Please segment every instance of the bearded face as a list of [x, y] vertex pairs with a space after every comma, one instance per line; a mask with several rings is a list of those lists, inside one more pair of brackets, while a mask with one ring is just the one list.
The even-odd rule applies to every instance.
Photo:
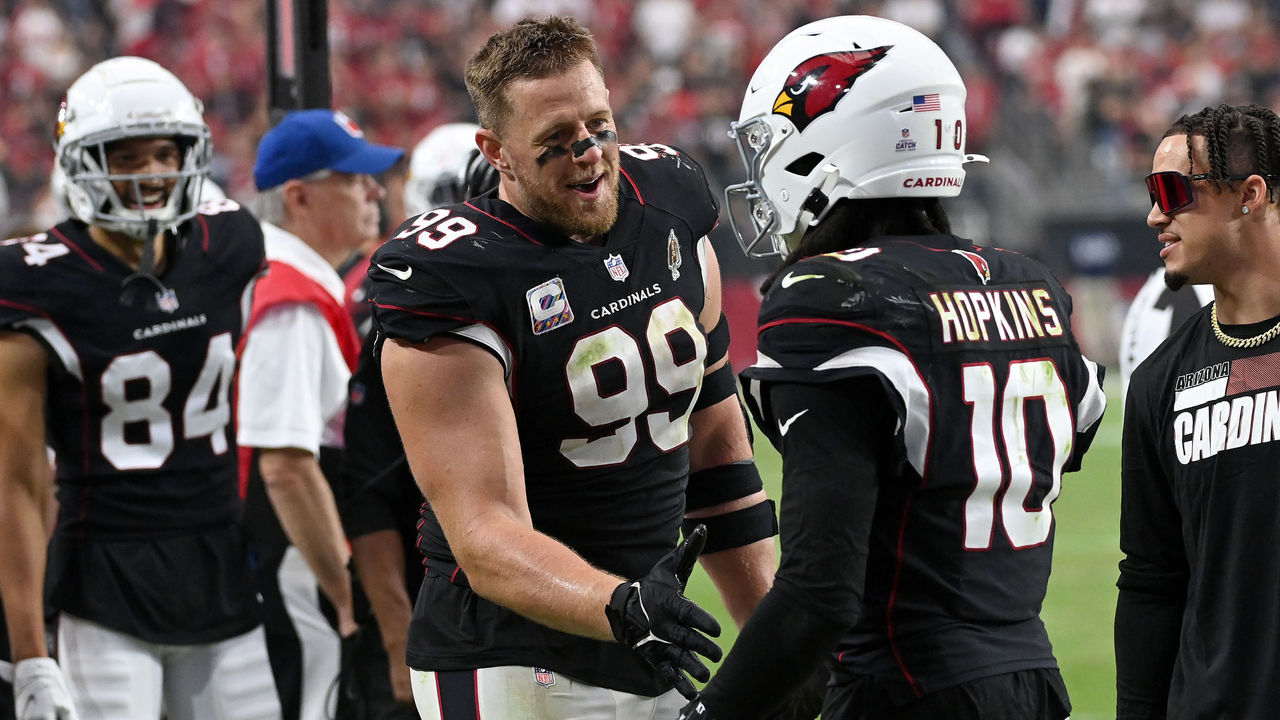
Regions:
[[[502, 130], [502, 158], [509, 166], [500, 188], [500, 196], [530, 218], [553, 226], [575, 240], [590, 242], [607, 232], [616, 221], [618, 210], [619, 152], [608, 95], [602, 77], [592, 64], [585, 61], [562, 74], [546, 78], [521, 80], [511, 84], [507, 95], [514, 112]], [[596, 142], [581, 144], [585, 134]], [[573, 143], [580, 143], [581, 154], [573, 149]]]

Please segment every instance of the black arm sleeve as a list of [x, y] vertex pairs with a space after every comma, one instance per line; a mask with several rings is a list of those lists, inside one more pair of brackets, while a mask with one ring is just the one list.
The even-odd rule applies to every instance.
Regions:
[[766, 386], [775, 417], [787, 425], [780, 439], [784, 465], [781, 519], [782, 561], [774, 585], [750, 619], [726, 659], [701, 696], [715, 718], [753, 718], [768, 715], [812, 674], [836, 645], [842, 633], [856, 622], [860, 609], [879, 475], [889, 464], [894, 416], [882, 385], [874, 378], [856, 378], [828, 384], [777, 383]]
[[1137, 385], [1131, 387], [1125, 413], [1122, 447], [1121, 549], [1125, 556], [1120, 563], [1119, 591], [1115, 616], [1114, 637], [1117, 677], [1117, 719], [1122, 720], [1165, 718], [1174, 662], [1178, 651], [1189, 574], [1180, 527], [1180, 517], [1158, 455], [1149, 402], [1135, 400]]

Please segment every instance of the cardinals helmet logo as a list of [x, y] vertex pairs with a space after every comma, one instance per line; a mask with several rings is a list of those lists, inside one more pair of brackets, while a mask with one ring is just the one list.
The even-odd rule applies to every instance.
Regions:
[[788, 117], [801, 133], [817, 118], [833, 110], [835, 106], [851, 88], [855, 80], [883, 59], [892, 46], [883, 46], [868, 50], [856, 50], [823, 54], [806, 60], [791, 71], [784, 87], [774, 102], [773, 113]]

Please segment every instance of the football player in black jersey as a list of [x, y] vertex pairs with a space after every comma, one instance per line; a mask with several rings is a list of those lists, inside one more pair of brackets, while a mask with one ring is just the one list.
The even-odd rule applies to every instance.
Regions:
[[[242, 302], [264, 265], [263, 238], [257, 221], [232, 201], [197, 204], [212, 154], [200, 104], [174, 75], [147, 59], [120, 56], [97, 64], [73, 83], [57, 116], [56, 151], [72, 218], [39, 235], [0, 246], [0, 490], [0, 586], [15, 660], [15, 701], [18, 718], [278, 718], [281, 712], [271, 678], [242, 522], [230, 394], [236, 347], [244, 322]], [[56, 451], [59, 516], [48, 550], [40, 520], [48, 468], [45, 442]], [[57, 663], [50, 659], [44, 628], [45, 600], [58, 614]]]
[[[766, 590], [773, 571], [776, 518], [756, 472], [727, 354], [727, 324], [721, 316], [718, 265], [706, 238], [719, 213], [700, 166], [680, 150], [661, 144], [620, 145], [593, 37], [569, 17], [522, 21], [495, 36], [469, 61], [465, 78], [479, 117], [478, 147], [500, 175], [498, 190], [460, 204], [432, 209], [407, 221], [374, 255], [370, 271], [386, 388], [415, 478], [426, 496], [419, 543], [428, 571], [416, 601], [407, 654], [422, 718], [621, 718], [673, 716], [693, 686], [685, 674], [709, 675], [696, 654], [719, 658], [716, 621], [681, 594], [698, 550], [734, 619], [743, 621]], [[686, 517], [686, 542], [676, 547]]]
[[783, 458], [782, 561], [775, 582], [700, 698], [684, 708], [681, 718], [772, 718], [790, 690], [830, 665], [824, 720], [1007, 718], [1060, 720], [1069, 714], [1068, 698], [1039, 612], [1049, 577], [1054, 525], [1052, 506], [1066, 471], [1077, 469], [1105, 407], [1099, 368], [1081, 355], [1070, 327], [1071, 298], [1045, 267], [1026, 257], [953, 236], [940, 198], [958, 194], [965, 179], [964, 162], [986, 159], [965, 154], [965, 85], [939, 46], [911, 28], [880, 18], [843, 15], [802, 26], [779, 41], [759, 64], [731, 130], [750, 176], [725, 192], [730, 206], [746, 201], [735, 231], [749, 255], [786, 254], [786, 261], [769, 282], [760, 313], [757, 363], [742, 373], [750, 409]]
[[1280, 612], [1280, 567], [1275, 554], [1280, 487], [1274, 469], [1280, 458], [1277, 411], [1280, 406], [1280, 226], [1280, 118], [1267, 107], [1223, 105], [1180, 117], [1166, 132], [1156, 150], [1147, 184], [1153, 204], [1146, 223], [1157, 231], [1167, 286], [1211, 284], [1214, 301], [1187, 320], [1133, 372], [1126, 400], [1122, 449], [1121, 560], [1115, 631], [1118, 718], [1271, 718], [1280, 704]]

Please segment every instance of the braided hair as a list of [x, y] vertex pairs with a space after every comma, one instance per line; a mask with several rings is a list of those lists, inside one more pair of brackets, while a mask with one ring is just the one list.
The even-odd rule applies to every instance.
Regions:
[[803, 258], [861, 246], [874, 237], [892, 235], [931, 235], [951, 233], [950, 221], [938, 197], [898, 198], [843, 199], [839, 201], [819, 224], [811, 228], [779, 267], [762, 283], [761, 292], [765, 293], [785, 270]]
[[[1222, 104], [1216, 107], [1206, 107], [1198, 113], [1180, 116], [1166, 132], [1164, 138], [1172, 135], [1203, 136], [1206, 141], [1209, 164], [1209, 180], [1219, 189], [1230, 182], [1231, 175], [1258, 174], [1267, 180], [1268, 202], [1276, 202], [1276, 180], [1280, 178], [1280, 118], [1270, 109], [1254, 105], [1233, 106]], [[1195, 174], [1195, 161], [1188, 141], [1188, 156]]]

